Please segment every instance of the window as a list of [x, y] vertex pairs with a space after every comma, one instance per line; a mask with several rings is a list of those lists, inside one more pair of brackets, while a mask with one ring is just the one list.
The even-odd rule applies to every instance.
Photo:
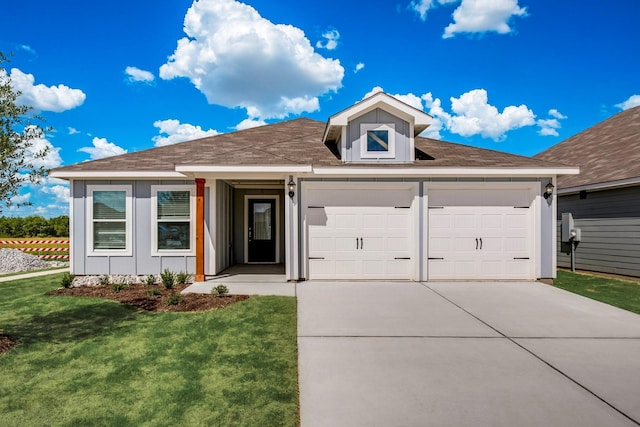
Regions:
[[369, 158], [373, 159], [380, 158], [395, 158], [395, 124], [361, 124], [360, 132], [361, 158]]
[[195, 222], [193, 218], [195, 210], [194, 186], [152, 186], [152, 224], [153, 230], [152, 255], [193, 255], [195, 247]]
[[87, 208], [89, 229], [87, 235], [89, 255], [131, 255], [131, 223], [132, 211], [131, 186], [123, 185], [115, 185], [95, 186], [87, 185], [88, 201]]

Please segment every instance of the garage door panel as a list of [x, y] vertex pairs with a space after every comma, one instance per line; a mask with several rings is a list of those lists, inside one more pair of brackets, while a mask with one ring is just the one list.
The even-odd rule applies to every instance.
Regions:
[[[429, 280], [474, 279], [532, 279], [532, 208], [522, 208], [531, 205], [532, 199], [531, 192], [522, 189], [496, 190], [473, 190], [463, 189], [431, 190], [427, 189], [427, 194], [430, 207], [427, 220], [428, 258], [444, 258], [444, 260], [428, 259], [427, 272]], [[529, 258], [517, 260], [513, 258]]]
[[[310, 279], [324, 278], [329, 279], [354, 278], [385, 279], [389, 278], [404, 279], [412, 279], [413, 229], [413, 210], [406, 206], [412, 206], [416, 191], [405, 188], [398, 190], [343, 190], [330, 192], [311, 190], [306, 203], [321, 205], [321, 209], [309, 207], [305, 211], [310, 217], [307, 229], [307, 235]], [[324, 257], [326, 262], [321, 265], [332, 264], [327, 273], [311, 267], [313, 256]], [[408, 262], [395, 262], [395, 258], [409, 258]], [[315, 210], [324, 212], [324, 222], [321, 214]], [[331, 240], [332, 244], [325, 241], [319, 238]]]

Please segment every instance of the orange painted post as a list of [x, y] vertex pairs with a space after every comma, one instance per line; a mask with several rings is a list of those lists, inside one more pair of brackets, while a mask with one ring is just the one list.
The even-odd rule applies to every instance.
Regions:
[[201, 178], [196, 178], [196, 258], [196, 268], [195, 281], [201, 282], [205, 281], [204, 266], [205, 262], [204, 255], [204, 193], [205, 179]]

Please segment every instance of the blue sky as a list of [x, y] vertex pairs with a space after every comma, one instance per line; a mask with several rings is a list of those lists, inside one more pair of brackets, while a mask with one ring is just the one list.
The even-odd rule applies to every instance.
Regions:
[[[617, 113], [640, 103], [640, 3], [636, 0], [583, 1], [519, 0], [394, 0], [304, 2], [284, 0], [203, 0], [79, 2], [78, 1], [37, 1], [4, 3], [0, 51], [15, 54], [5, 67], [15, 87], [23, 91], [22, 103], [33, 106], [54, 129], [35, 145], [51, 147], [45, 165], [53, 167], [298, 117], [308, 117], [322, 121], [380, 88], [433, 115], [436, 119], [425, 136], [524, 155], [535, 154]], [[31, 201], [34, 206], [4, 209], [2, 214], [18, 216], [40, 214], [48, 217], [68, 213], [68, 185], [51, 177], [41, 184], [24, 187], [16, 201]]]

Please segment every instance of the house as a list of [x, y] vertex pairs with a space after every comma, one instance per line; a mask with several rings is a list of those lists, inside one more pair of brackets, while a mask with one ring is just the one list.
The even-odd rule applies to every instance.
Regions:
[[556, 277], [556, 206], [553, 191], [557, 175], [577, 173], [577, 169], [556, 163], [419, 137], [432, 122], [432, 117], [384, 93], [378, 93], [330, 117], [327, 124], [303, 118], [63, 167], [52, 171], [52, 176], [71, 181], [71, 271], [77, 275], [158, 273], [165, 268], [195, 272], [197, 282], [239, 263], [283, 263], [287, 280], [332, 279], [388, 279], [407, 280], [506, 279], [530, 280]]
[[[548, 160], [579, 165], [580, 175], [560, 176], [557, 181], [558, 213], [572, 213], [576, 227], [582, 230], [581, 240], [575, 249], [575, 267], [579, 269], [640, 277], [640, 106], [622, 112], [558, 144], [535, 156], [538, 160]], [[559, 265], [565, 267], [570, 266], [569, 249], [565, 247], [560, 250]]]

